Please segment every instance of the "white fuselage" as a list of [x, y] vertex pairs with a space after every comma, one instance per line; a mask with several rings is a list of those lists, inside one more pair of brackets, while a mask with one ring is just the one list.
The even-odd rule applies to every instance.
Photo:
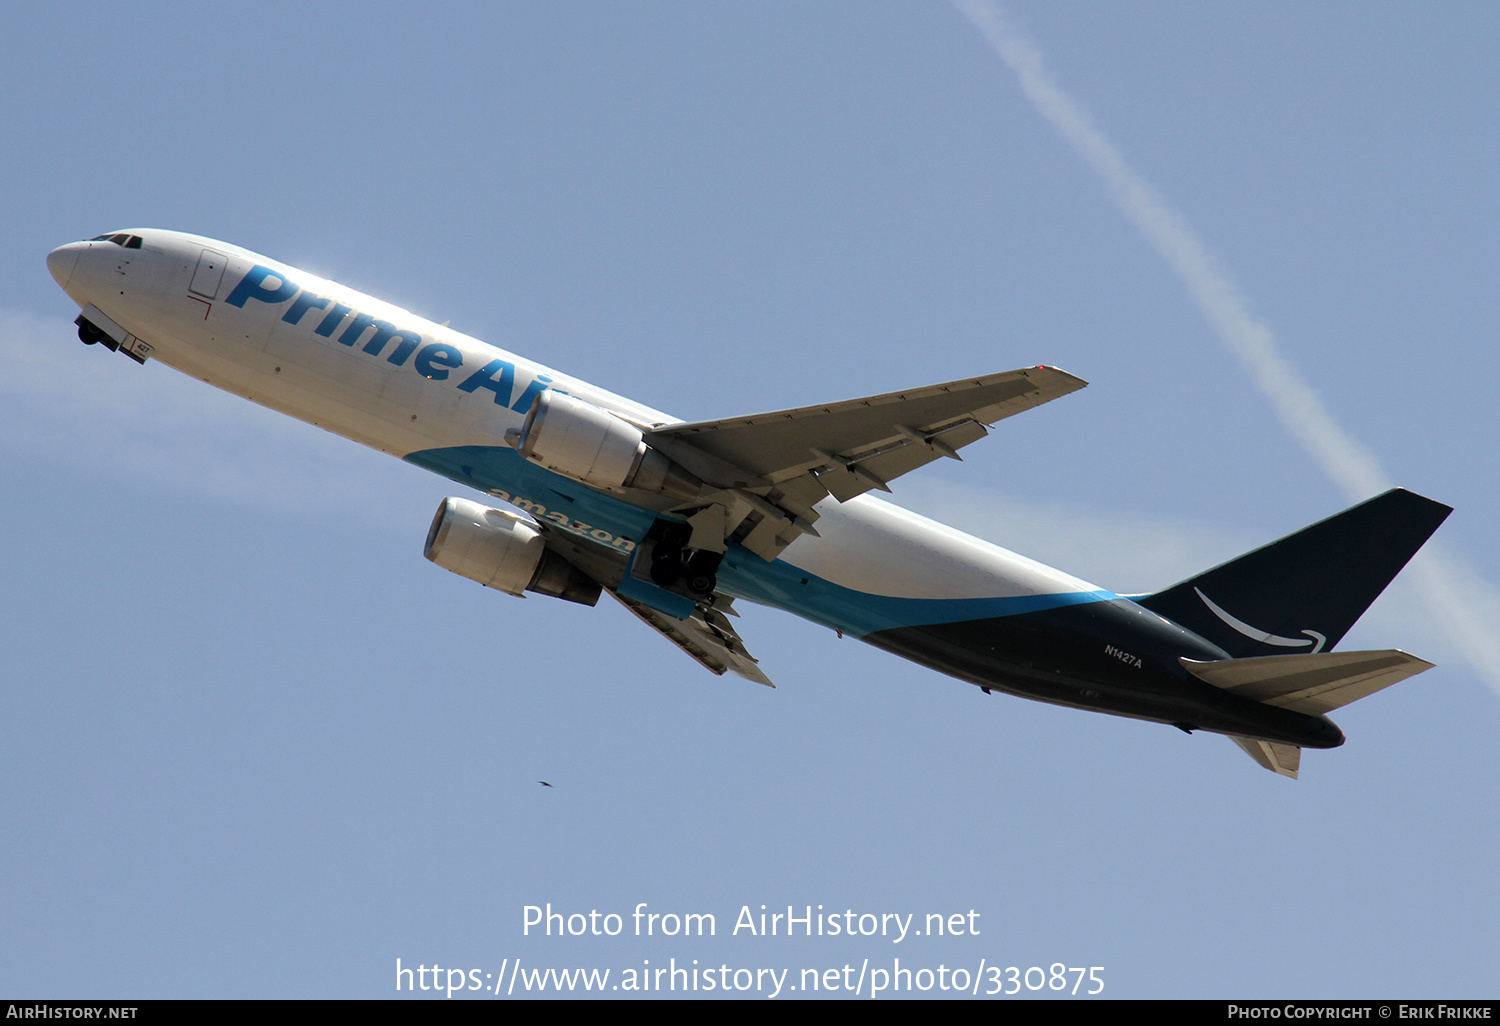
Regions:
[[[678, 422], [667, 415], [330, 281], [216, 240], [164, 230], [135, 230], [139, 249], [99, 240], [62, 246], [48, 258], [54, 276], [86, 314], [90, 305], [151, 346], [150, 356], [210, 384], [397, 457], [506, 446], [506, 431], [520, 426], [536, 394], [545, 387], [572, 394], [647, 429]], [[1095, 586], [872, 497], [860, 496], [841, 504], [828, 497], [819, 506], [818, 536], [801, 536], [777, 561], [848, 593], [920, 601], [1003, 600], [1069, 594], [1104, 595]], [[527, 509], [534, 516], [597, 544], [629, 551], [643, 522], [619, 497], [600, 494], [587, 516], [556, 512], [533, 490], [537, 480], [475, 480], [444, 470], [450, 476]], [[749, 588], [751, 599], [773, 603], [860, 636], [873, 626], [834, 608], [805, 608], [793, 598]]]
[[[526, 589], [592, 605], [604, 587], [707, 668], [770, 684], [723, 614], [736, 598], [785, 609], [967, 682], [1049, 702], [1287, 745], [1337, 746], [1344, 736], [1327, 718], [1265, 704], [1194, 675], [1230, 654], [1207, 634], [1243, 648], [1243, 630], [1225, 636], [1224, 615], [1204, 614], [1182, 589], [1210, 577], [1251, 606], [1284, 593], [1258, 584], [1257, 567], [1280, 551], [1273, 545], [1154, 597], [1127, 599], [867, 495], [821, 499], [792, 537], [771, 548], [754, 539], [769, 518], [739, 534], [712, 526], [720, 496], [757, 505], [736, 464], [717, 485], [687, 469], [658, 468], [650, 488], [635, 486], [652, 439], [675, 438], [669, 416], [332, 282], [225, 243], [171, 231], [139, 230], [61, 246], [47, 257], [50, 272], [81, 308], [79, 335], [144, 362], [151, 357], [228, 391], [416, 464], [511, 504], [521, 515], [459, 499], [446, 499], [428, 535], [428, 557], [446, 568], [515, 595]], [[603, 447], [577, 450], [595, 463], [549, 463], [530, 438], [552, 409], [579, 410], [560, 432], [591, 431], [629, 443], [609, 450], [617, 473], [624, 454], [637, 454], [628, 478], [595, 475]], [[1393, 493], [1342, 515], [1335, 532], [1372, 516], [1418, 517], [1411, 552], [1434, 529], [1448, 508], [1419, 497]], [[718, 458], [686, 441], [671, 451], [686, 458]], [[739, 458], [754, 462], [767, 442], [765, 434]], [[1305, 615], [1266, 607], [1267, 622]], [[898, 431], [927, 440], [920, 429], [895, 421]], [[1321, 540], [1333, 519], [1303, 532]], [[837, 455], [811, 447], [809, 453], [838, 465]], [[1171, 620], [1150, 603], [1174, 603]], [[798, 411], [760, 417], [773, 424]], [[696, 544], [705, 510], [704, 547]], [[714, 563], [693, 565], [706, 551]]]

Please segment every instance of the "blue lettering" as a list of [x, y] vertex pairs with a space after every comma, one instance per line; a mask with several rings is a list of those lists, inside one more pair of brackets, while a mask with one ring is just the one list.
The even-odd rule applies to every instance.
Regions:
[[369, 342], [363, 347], [363, 352], [373, 355], [379, 355], [387, 342], [393, 339], [400, 339], [399, 343], [387, 359], [389, 363], [399, 366], [421, 345], [421, 336], [411, 331], [398, 330], [384, 321], [376, 320], [374, 324], [376, 331]]
[[[421, 336], [411, 331], [396, 331], [392, 337], [400, 341], [388, 358], [388, 362], [398, 366], [403, 365], [408, 357], [420, 346], [422, 341]], [[370, 349], [376, 343], [373, 339], [365, 348], [365, 352], [379, 351]], [[385, 344], [382, 339], [381, 344]]]
[[515, 369], [514, 364], [496, 358], [457, 386], [460, 390], [471, 393], [480, 388], [487, 388], [495, 393], [495, 404], [509, 406], [514, 385]]
[[462, 352], [454, 346], [441, 343], [434, 343], [426, 346], [417, 353], [414, 362], [414, 368], [418, 373], [431, 380], [445, 380], [448, 376], [448, 370], [460, 367], [463, 359]]
[[[375, 318], [371, 315], [364, 313], [358, 313], [354, 318], [350, 325], [338, 339], [340, 343], [346, 346], [354, 346], [365, 329], [376, 324]], [[385, 325], [393, 330], [393, 326]]]
[[331, 337], [338, 326], [348, 314], [352, 312], [351, 308], [342, 304], [335, 304], [332, 310], [328, 313], [315, 331], [319, 335], [325, 337]]
[[389, 322], [375, 318], [368, 314], [360, 313], [354, 319], [350, 326], [338, 339], [339, 343], [353, 347], [366, 328], [373, 328], [374, 332], [369, 341], [363, 348], [364, 353], [378, 356], [386, 344], [395, 337], [401, 340], [389, 358], [388, 362], [400, 366], [422, 342], [420, 336], [413, 332], [399, 330]]
[[[240, 281], [225, 299], [230, 304], [242, 308], [247, 300], [252, 298], [267, 303], [278, 304], [292, 298], [301, 288], [278, 272], [261, 265], [255, 265]], [[269, 277], [278, 283], [275, 289], [265, 287], [264, 283]]]
[[[401, 340], [394, 350], [390, 351], [390, 356], [386, 358], [386, 363], [394, 363], [398, 368], [406, 362], [408, 357], [417, 352], [417, 347], [422, 344], [422, 337], [415, 332], [397, 332], [391, 338]], [[367, 354], [371, 350], [371, 345], [376, 345], [373, 338], [370, 345], [366, 345], [365, 350]], [[381, 345], [385, 345], [382, 341]]]
[[545, 375], [540, 375], [530, 383], [520, 397], [511, 408], [516, 411], [527, 412], [537, 396], [546, 389], [546, 385], [553, 380]]
[[324, 309], [331, 303], [331, 299], [318, 297], [304, 290], [299, 295], [288, 310], [283, 316], [282, 320], [293, 325], [298, 324], [303, 315], [310, 309]]

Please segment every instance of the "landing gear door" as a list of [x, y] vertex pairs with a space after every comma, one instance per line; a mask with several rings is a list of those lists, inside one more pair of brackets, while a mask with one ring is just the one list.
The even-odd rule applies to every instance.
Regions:
[[206, 248], [201, 254], [189, 290], [191, 294], [209, 300], [214, 300], [221, 282], [227, 258], [224, 254]]

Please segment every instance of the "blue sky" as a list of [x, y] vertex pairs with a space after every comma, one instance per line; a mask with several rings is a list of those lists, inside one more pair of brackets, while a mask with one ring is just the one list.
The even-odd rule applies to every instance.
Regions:
[[[1091, 380], [1089, 389], [1002, 425], [987, 442], [900, 481], [896, 500], [1120, 592], [1151, 590], [1343, 508], [1349, 501], [1297, 443], [1163, 263], [970, 22], [948, 4], [595, 4], [224, 8], [154, 4], [17, 11], [0, 43], [0, 176], [9, 198], [0, 262], [0, 444], [4, 611], [0, 987], [40, 996], [381, 996], [393, 993], [395, 961], [496, 972], [502, 962], [623, 969], [674, 959], [751, 967], [1067, 965], [1103, 966], [1107, 996], [1494, 996], [1497, 700], [1411, 581], [1399, 580], [1344, 644], [1413, 650], [1439, 667], [1337, 714], [1349, 744], [1305, 757], [1299, 782], [1263, 772], [1226, 740], [979, 692], [783, 614], [747, 609], [740, 629], [779, 690], [708, 675], [623, 611], [489, 593], [422, 560], [421, 539], [448, 483], [175, 374], [79, 346], [43, 257], [55, 244], [135, 225], [217, 236], [333, 278], [688, 419], [731, 416], [1048, 362]], [[1497, 15], [1483, 4], [1009, 4], [1058, 82], [1213, 253], [1338, 423], [1377, 455], [1393, 480], [1456, 507], [1437, 537], [1471, 573], [1456, 585], [1485, 614], [1495, 611], [1496, 295]], [[886, 913], [980, 912], [978, 936], [889, 940], [729, 936], [741, 906]], [[714, 939], [522, 937], [523, 906], [715, 913]]]

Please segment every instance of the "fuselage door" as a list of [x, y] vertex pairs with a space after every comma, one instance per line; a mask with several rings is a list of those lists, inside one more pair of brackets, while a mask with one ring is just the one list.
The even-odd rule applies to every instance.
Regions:
[[203, 249], [194, 275], [190, 285], [190, 293], [211, 300], [215, 299], [222, 277], [227, 260], [224, 254], [208, 249]]

